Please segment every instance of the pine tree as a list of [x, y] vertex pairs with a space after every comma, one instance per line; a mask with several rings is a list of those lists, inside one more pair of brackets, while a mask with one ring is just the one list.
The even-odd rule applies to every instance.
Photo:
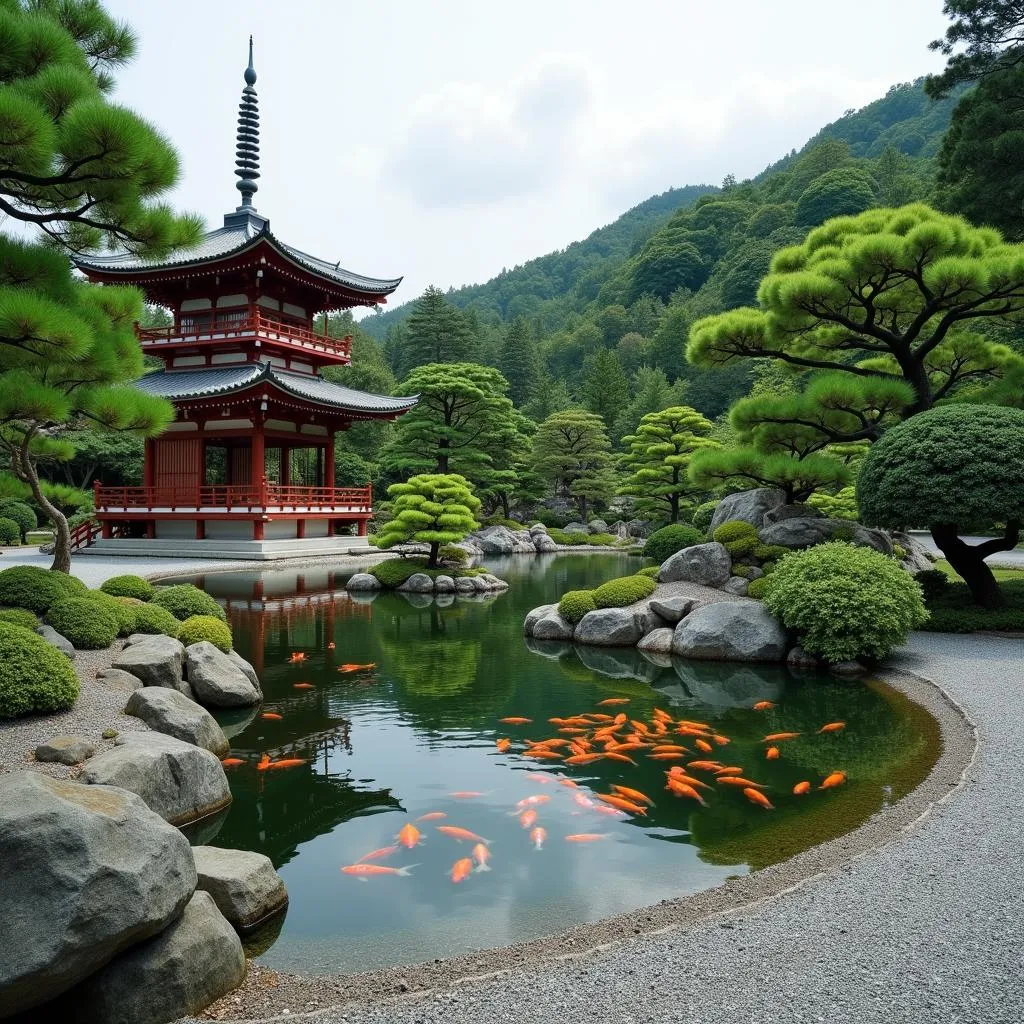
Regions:
[[607, 430], [613, 428], [619, 416], [630, 400], [629, 382], [618, 356], [614, 351], [600, 349], [587, 360], [582, 395], [587, 408], [601, 417]]
[[462, 312], [448, 301], [440, 290], [431, 285], [416, 302], [413, 310], [408, 319], [404, 346], [400, 353], [401, 365], [406, 373], [419, 366], [427, 364], [460, 362], [472, 359], [475, 353], [475, 340]]
[[534, 438], [534, 467], [538, 475], [552, 483], [556, 491], [576, 500], [580, 518], [586, 521], [588, 502], [605, 502], [614, 491], [615, 481], [612, 469], [611, 445], [600, 417], [583, 409], [568, 409], [549, 416], [540, 426]]
[[499, 360], [499, 368], [509, 383], [509, 395], [514, 404], [521, 408], [536, 397], [543, 374], [542, 364], [532, 332], [524, 317], [516, 317], [508, 327]]

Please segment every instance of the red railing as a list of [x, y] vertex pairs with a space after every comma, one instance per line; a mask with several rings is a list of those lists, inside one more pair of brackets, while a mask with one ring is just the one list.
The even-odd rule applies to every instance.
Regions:
[[325, 337], [302, 325], [276, 319], [258, 311], [252, 316], [241, 316], [221, 311], [220, 316], [213, 312], [201, 323], [155, 327], [142, 327], [136, 324], [136, 335], [145, 350], [178, 343], [217, 343], [225, 340], [253, 336], [341, 357], [347, 360], [351, 357], [351, 336], [340, 338]]
[[94, 520], [89, 520], [78, 525], [70, 530], [70, 551], [74, 552], [92, 544], [101, 532], [101, 525]]
[[100, 511], [189, 511], [199, 509], [214, 509], [220, 511], [295, 511], [299, 510], [326, 511], [343, 510], [369, 513], [372, 509], [372, 487], [337, 487], [286, 485], [265, 482], [260, 485], [203, 485], [196, 487], [110, 487], [96, 484], [94, 496], [96, 509]]

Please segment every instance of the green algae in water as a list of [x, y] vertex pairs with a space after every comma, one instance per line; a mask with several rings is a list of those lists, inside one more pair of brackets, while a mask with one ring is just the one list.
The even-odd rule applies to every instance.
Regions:
[[[522, 620], [530, 608], [630, 571], [637, 563], [624, 555], [602, 554], [490, 560], [486, 567], [511, 581], [512, 589], [501, 596], [437, 603], [423, 595], [346, 595], [343, 576], [325, 571], [216, 574], [201, 581], [228, 609], [239, 652], [257, 664], [267, 699], [259, 713], [224, 715], [234, 755], [250, 762], [229, 772], [234, 798], [214, 845], [257, 850], [272, 858], [290, 889], [289, 911], [252, 949], [267, 966], [309, 972], [349, 972], [517, 942], [711, 887], [848, 831], [918, 784], [940, 749], [937, 724], [923, 710], [881, 683], [840, 682], [828, 676], [794, 677], [783, 667], [649, 660], [633, 649], [578, 648], [523, 639]], [[664, 791], [666, 764], [634, 754], [638, 766], [605, 762], [573, 768], [497, 752], [496, 738], [537, 739], [558, 735], [547, 720], [593, 710], [607, 697], [629, 697], [628, 715], [648, 721], [657, 706], [678, 718], [706, 721], [731, 740], [711, 754], [767, 785], [775, 812], [751, 805], [735, 787], [716, 787], [705, 809]], [[408, 821], [424, 832], [423, 843], [374, 862], [395, 867], [415, 865], [409, 877], [381, 876], [362, 882], [339, 871], [371, 851], [390, 846]], [[657, 802], [645, 817], [618, 819], [578, 804], [575, 796], [608, 791], [613, 782], [639, 789]], [[459, 825], [491, 840], [491, 870], [453, 885], [448, 872], [471, 848], [435, 831], [438, 824]], [[548, 837], [538, 851], [514, 812], [517, 801], [538, 793], [551, 798], [535, 808]], [[791, 786], [805, 777], [815, 785], [835, 768], [849, 772], [848, 785], [795, 798]], [[766, 732], [801, 731], [776, 762], [764, 760]], [[307, 760], [303, 767], [258, 773], [254, 764], [263, 753]], [[603, 833], [607, 838], [583, 846], [564, 841], [574, 833]], [[823, 722], [846, 720], [844, 733], [816, 735]], [[526, 727], [499, 723], [507, 715], [533, 719]], [[769, 713], [750, 710], [762, 698], [778, 704]], [[421, 815], [439, 812], [447, 818], [416, 822]], [[296, 650], [308, 654], [301, 664], [288, 663]], [[264, 721], [262, 712], [281, 713], [282, 721]], [[342, 664], [376, 667], [340, 673]], [[562, 776], [578, 783], [576, 789], [556, 783]]]

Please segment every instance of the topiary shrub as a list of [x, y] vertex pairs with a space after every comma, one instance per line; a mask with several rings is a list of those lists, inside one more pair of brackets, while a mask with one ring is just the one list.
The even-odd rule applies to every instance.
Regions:
[[148, 602], [154, 597], [154, 587], [145, 579], [136, 575], [127, 574], [110, 578], [101, 585], [100, 590], [106, 594], [117, 597], [129, 597]]
[[662, 528], [656, 531], [647, 539], [643, 551], [644, 556], [662, 563], [679, 551], [687, 547], [702, 543], [704, 539], [704, 534], [694, 527], [681, 524], [674, 524]]
[[209, 615], [226, 621], [225, 613], [215, 600], [203, 591], [189, 583], [165, 587], [156, 588], [152, 599], [153, 603], [168, 610], [178, 619], [182, 621], [196, 615]]
[[758, 600], [763, 599], [768, 583], [768, 576], [749, 581], [747, 592], [747, 596]]
[[637, 571], [636, 575], [644, 576], [652, 579], [657, 580], [660, 573], [660, 566], [647, 566]]
[[594, 591], [586, 590], [570, 591], [563, 595], [558, 605], [558, 612], [565, 620], [575, 624], [579, 622], [587, 613], [597, 608], [594, 597]]
[[699, 505], [694, 509], [692, 517], [692, 525], [706, 535], [711, 528], [711, 524], [718, 502], [716, 501], [709, 501]]
[[232, 634], [230, 629], [225, 622], [211, 616], [200, 615], [191, 617], [182, 623], [178, 632], [178, 638], [185, 647], [201, 641], [208, 641], [226, 653], [231, 650], [233, 642]]
[[935, 598], [940, 597], [948, 591], [950, 584], [949, 576], [941, 570], [937, 569], [922, 570], [915, 574], [914, 578], [921, 588], [926, 601]]
[[21, 532], [19, 524], [12, 519], [0, 516], [0, 546], [19, 546], [21, 542]]
[[35, 632], [38, 625], [38, 620], [34, 613], [25, 609], [17, 608], [0, 608], [0, 622], [5, 622], [9, 624], [19, 626]]
[[593, 591], [594, 601], [598, 608], [606, 608], [626, 606], [651, 595], [657, 587], [655, 580], [647, 576], [633, 575], [612, 580], [602, 584]]
[[29, 531], [37, 528], [37, 519], [35, 513], [31, 507], [25, 503], [17, 501], [0, 502], [0, 517], [12, 520], [18, 524], [20, 532], [20, 539], [24, 542]]
[[166, 609], [154, 604], [141, 604], [133, 609], [135, 616], [135, 632], [147, 634], [165, 634], [172, 637], [177, 637], [182, 623]]
[[112, 644], [118, 633], [119, 625], [114, 613], [90, 597], [67, 597], [54, 602], [48, 610], [45, 617], [47, 622], [76, 648], [89, 650], [106, 648]]
[[136, 617], [134, 608], [125, 604], [120, 600], [98, 590], [88, 590], [85, 596], [105, 609], [114, 616], [118, 627], [118, 636], [126, 637], [136, 631]]
[[797, 632], [801, 647], [834, 663], [859, 658], [883, 659], [927, 618], [920, 587], [895, 561], [873, 550], [840, 542], [830, 542], [787, 555], [768, 578], [763, 597], [765, 605], [788, 628]]
[[79, 694], [79, 681], [69, 660], [53, 646], [37, 635], [18, 625], [0, 621], [0, 718], [11, 718], [32, 713], [47, 714], [68, 709], [73, 705]]
[[712, 535], [713, 540], [726, 545], [733, 542], [757, 536], [757, 530], [753, 525], [741, 520], [730, 520], [716, 528]]
[[34, 566], [13, 566], [0, 572], [0, 604], [25, 608], [41, 613], [45, 612], [56, 600], [66, 597], [80, 595], [86, 592], [85, 584], [76, 577]]

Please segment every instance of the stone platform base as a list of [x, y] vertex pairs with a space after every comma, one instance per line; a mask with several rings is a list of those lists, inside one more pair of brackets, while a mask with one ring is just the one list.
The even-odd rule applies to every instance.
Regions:
[[169, 539], [121, 538], [99, 539], [93, 544], [76, 552], [76, 556], [100, 555], [106, 557], [231, 559], [249, 561], [274, 560], [362, 554], [376, 551], [365, 537], [345, 537], [266, 540], [260, 541], [236, 539]]

